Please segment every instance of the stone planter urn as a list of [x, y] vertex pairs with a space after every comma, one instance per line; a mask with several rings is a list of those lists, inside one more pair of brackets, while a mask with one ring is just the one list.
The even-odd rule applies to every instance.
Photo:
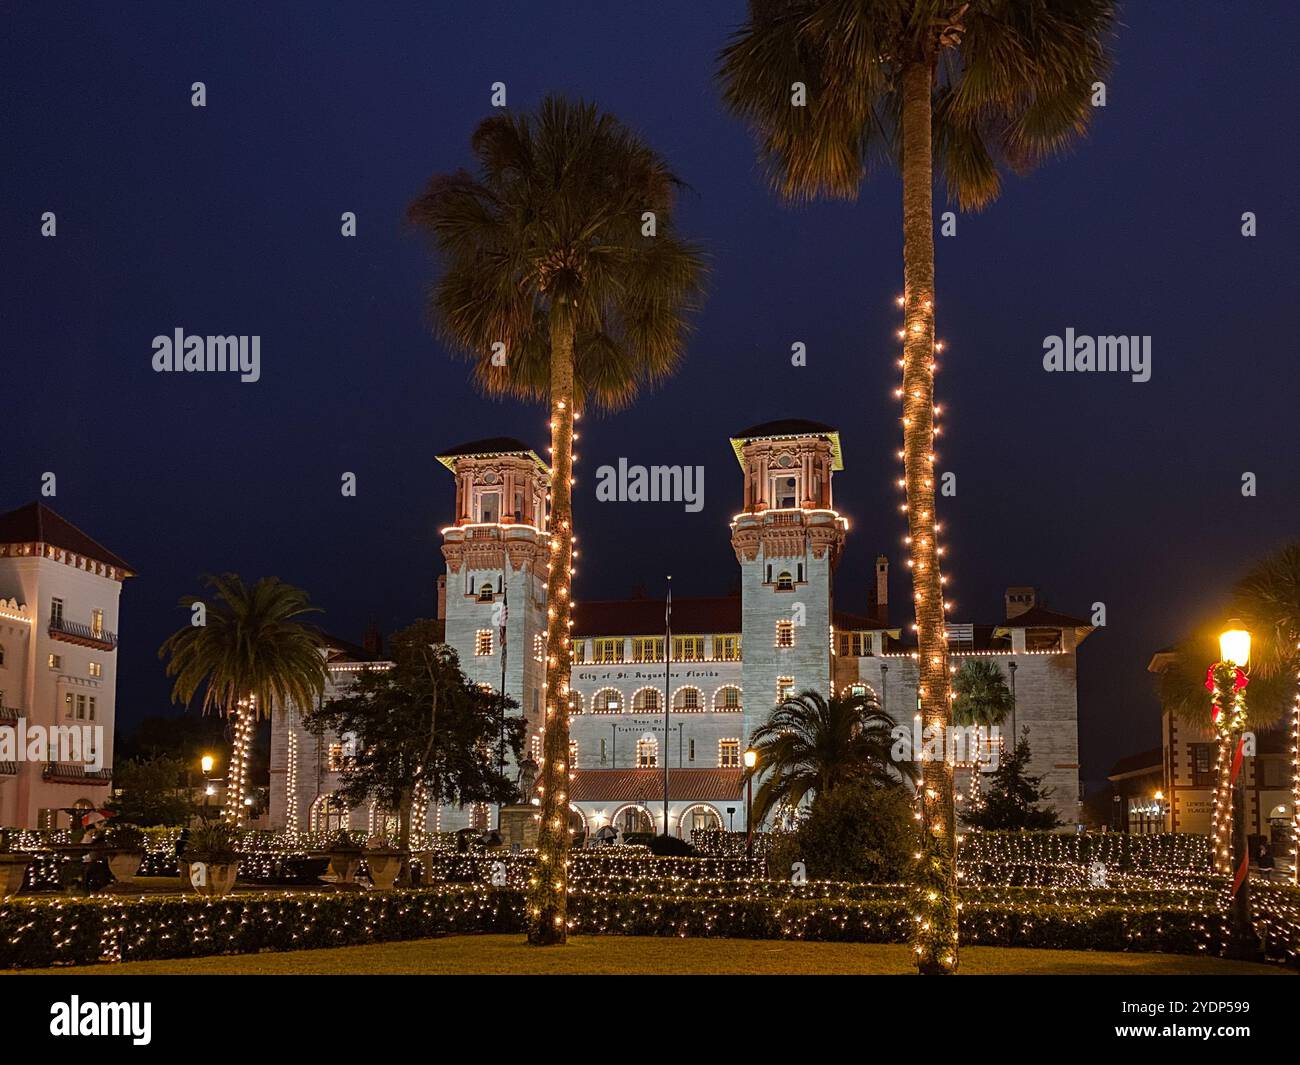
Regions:
[[356, 877], [359, 870], [363, 856], [362, 852], [358, 850], [346, 850], [332, 851], [329, 856], [330, 870], [335, 877], [337, 885], [355, 885]]
[[187, 861], [189, 886], [199, 894], [209, 897], [222, 897], [230, 893], [236, 881], [238, 868], [238, 860], [222, 857], [211, 859], [198, 855], [190, 855]]
[[370, 879], [377, 890], [392, 890], [408, 853], [401, 850], [385, 848], [365, 851], [365, 857], [370, 873]]
[[104, 856], [115, 883], [129, 884], [138, 873], [144, 859], [144, 850], [108, 850]]
[[0, 853], [0, 899], [8, 898], [19, 893], [23, 886], [25, 875], [31, 861], [30, 857], [25, 854]]

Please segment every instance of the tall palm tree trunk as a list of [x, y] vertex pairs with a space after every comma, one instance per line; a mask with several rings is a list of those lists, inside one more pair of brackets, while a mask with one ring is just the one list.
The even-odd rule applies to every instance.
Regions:
[[224, 819], [234, 825], [239, 825], [244, 815], [244, 802], [246, 790], [246, 767], [251, 729], [251, 719], [252, 709], [242, 700], [238, 700], [234, 713], [232, 749], [228, 767], [225, 806], [223, 812]]
[[[903, 403], [905, 482], [915, 610], [919, 647], [919, 702], [925, 736], [946, 736], [951, 714], [942, 586], [935, 530], [933, 445], [935, 301], [932, 201], [932, 55], [924, 55], [906, 65], [902, 73], [902, 159], [905, 307]], [[922, 761], [921, 844], [917, 871], [916, 958], [921, 973], [951, 973], [957, 968], [958, 939], [953, 769], [945, 757]]]
[[538, 841], [538, 866], [529, 891], [529, 942], [540, 946], [566, 942], [568, 819], [568, 778], [569, 738], [568, 711], [571, 656], [569, 633], [571, 609], [572, 513], [571, 479], [574, 400], [574, 327], [570, 313], [558, 300], [551, 311], [550, 342], [551, 455], [550, 564], [547, 588], [548, 617], [544, 738], [541, 777], [541, 818]]

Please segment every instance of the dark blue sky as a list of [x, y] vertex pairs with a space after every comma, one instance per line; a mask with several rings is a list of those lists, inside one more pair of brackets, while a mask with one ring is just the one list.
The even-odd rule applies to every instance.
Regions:
[[[7, 14], [2, 56], [3, 433], [0, 510], [35, 499], [43, 470], [59, 474], [55, 508], [139, 567], [123, 593], [119, 721], [166, 711], [168, 687], [153, 652], [184, 616], [173, 604], [207, 571], [274, 574], [310, 589], [332, 631], [355, 639], [372, 616], [388, 631], [433, 610], [439, 527], [451, 514], [452, 480], [432, 457], [442, 446], [503, 433], [545, 445], [541, 408], [482, 400], [423, 326], [421, 298], [432, 268], [402, 214], [430, 174], [469, 165], [468, 136], [488, 110], [490, 83], [504, 80], [512, 107], [532, 107], [548, 90], [588, 97], [640, 130], [690, 185], [680, 224], [713, 255], [712, 292], [679, 376], [629, 412], [584, 422], [576, 513], [583, 546], [577, 599], [617, 597], [672, 572], [680, 594], [726, 592], [737, 574], [726, 527], [740, 494], [728, 433], [779, 415], [812, 417], [841, 427], [846, 465], [835, 491], [853, 526], [837, 585], [840, 608], [862, 610], [875, 553], [895, 559], [894, 601], [904, 601], [897, 488], [896, 307], [901, 275], [899, 185], [891, 175], [865, 185], [859, 203], [786, 207], [764, 189], [748, 133], [722, 112], [712, 80], [715, 53], [744, 14], [742, 2], [539, 3], [346, 5], [24, 5]], [[1110, 621], [1081, 651], [1081, 735], [1085, 778], [1100, 777], [1114, 758], [1159, 743], [1157, 709], [1144, 668], [1150, 654], [1215, 605], [1239, 566], [1300, 530], [1294, 320], [1297, 150], [1291, 5], [1126, 4], [1108, 100], [1087, 143], [1026, 179], [1010, 179], [1000, 202], [937, 242], [938, 321], [948, 349], [937, 387], [946, 412], [940, 468], [958, 473], [958, 496], [942, 508], [957, 617], [996, 621], [1006, 584], [1036, 583], [1054, 608], [1079, 613], [1104, 600]], [[261, 382], [151, 372], [151, 338], [175, 329], [262, 336]], [[1153, 379], [1043, 373], [1042, 339], [1070, 327], [1087, 334], [1151, 334]], [[617, 461], [704, 464], [707, 506], [596, 503], [594, 469]], [[339, 214], [358, 213], [358, 238], [339, 236]], [[340, 497], [343, 470], [359, 474], [358, 498]], [[58, 213], [58, 238], [38, 235], [45, 210]], [[208, 107], [190, 107], [191, 82], [206, 82]], [[808, 344], [808, 367], [789, 366], [793, 341]], [[1258, 475], [1258, 497], [1241, 498], [1242, 472]], [[1246, 210], [1259, 217], [1257, 238], [1239, 235]]]

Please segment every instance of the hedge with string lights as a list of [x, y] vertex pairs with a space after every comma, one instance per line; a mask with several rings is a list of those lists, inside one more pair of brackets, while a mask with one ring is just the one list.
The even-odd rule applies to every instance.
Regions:
[[[136, 898], [19, 898], [0, 904], [0, 969], [324, 948], [469, 933], [521, 933], [525, 927], [522, 890], [478, 885], [443, 885], [409, 891], [354, 893], [318, 891], [235, 895], [216, 900], [177, 896]], [[569, 913], [573, 934], [599, 934], [904, 942], [910, 937], [911, 909], [903, 886], [859, 885], [850, 889], [855, 896], [815, 897], [826, 885], [751, 884], [744, 894], [714, 895], [725, 883], [683, 879], [659, 884], [663, 894], [649, 894], [615, 878], [608, 885], [586, 884], [570, 892]], [[965, 943], [1042, 948], [1218, 954], [1227, 935], [1227, 916], [1213, 896], [1190, 889], [1084, 891], [993, 887], [963, 899], [961, 933]], [[1256, 891], [1255, 919], [1270, 957], [1296, 965], [1300, 954], [1300, 889], [1271, 884]]]

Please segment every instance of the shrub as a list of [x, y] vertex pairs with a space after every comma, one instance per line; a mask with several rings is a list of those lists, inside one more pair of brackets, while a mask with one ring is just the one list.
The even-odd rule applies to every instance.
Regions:
[[106, 829], [101, 840], [105, 848], [111, 850], [134, 852], [144, 852], [146, 848], [147, 836], [143, 829], [133, 823], [111, 823]]
[[673, 836], [656, 835], [649, 841], [649, 847], [651, 854], [657, 857], [695, 857], [696, 853], [693, 847], [684, 840]]
[[914, 847], [915, 832], [910, 799], [900, 788], [842, 786], [818, 796], [794, 833], [777, 834], [770, 845], [769, 870], [785, 879], [794, 861], [804, 862], [809, 879], [875, 883], [894, 883], [904, 879]]
[[186, 859], [220, 863], [232, 862], [236, 860], [237, 829], [225, 821], [217, 820], [205, 823], [192, 831], [189, 836], [185, 854]]

